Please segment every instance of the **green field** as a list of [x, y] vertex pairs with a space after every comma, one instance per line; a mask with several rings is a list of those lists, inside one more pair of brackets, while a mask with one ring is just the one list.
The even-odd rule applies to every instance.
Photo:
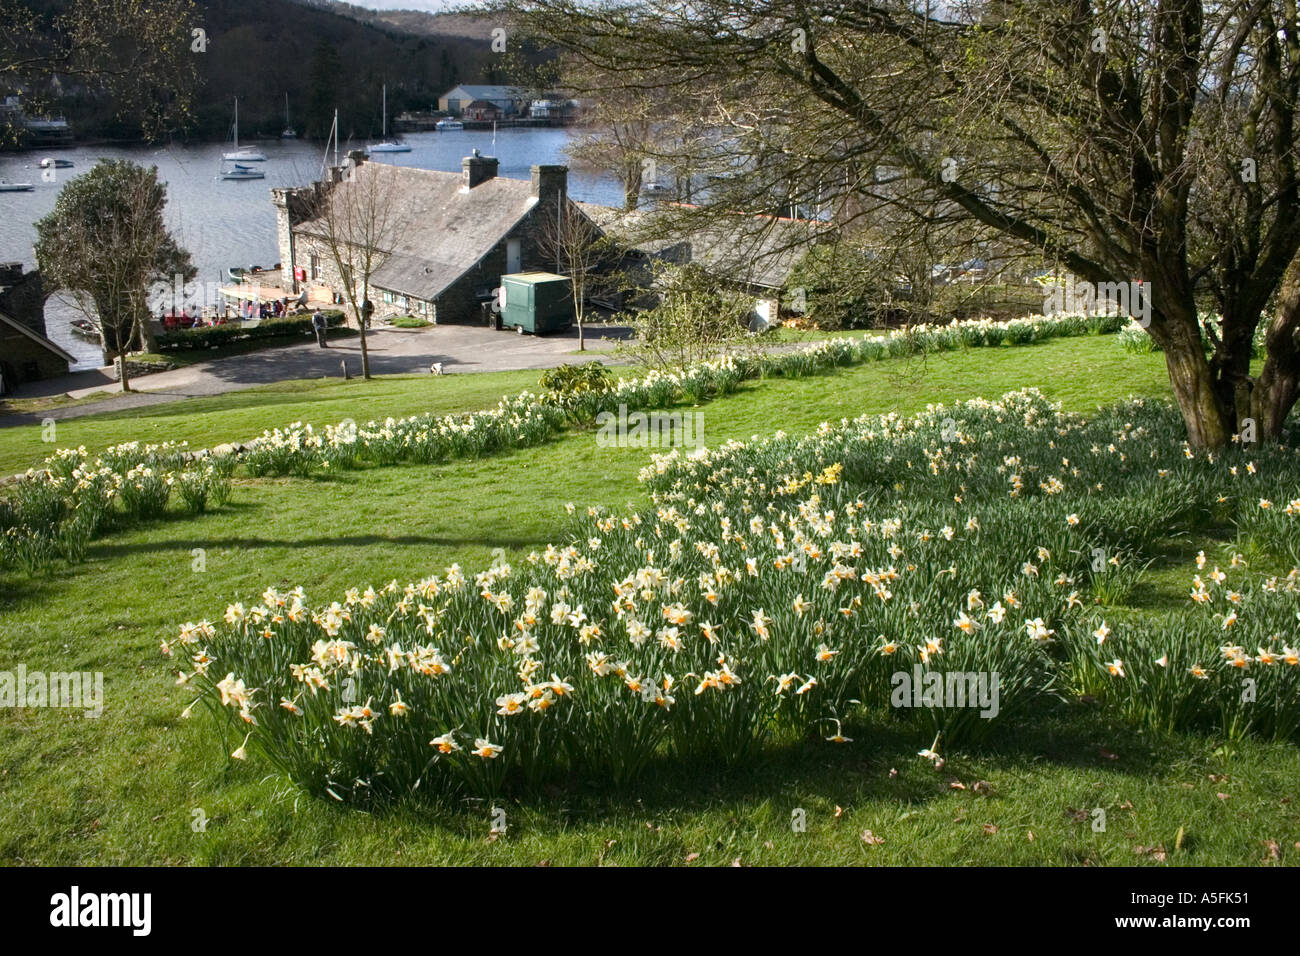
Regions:
[[[616, 507], [647, 502], [635, 476], [648, 452], [598, 446], [590, 431], [575, 431], [541, 447], [449, 465], [373, 468], [309, 480], [241, 478], [227, 507], [194, 519], [173, 518], [97, 540], [85, 564], [36, 576], [0, 578], [0, 670], [104, 672], [106, 704], [98, 721], [58, 708], [0, 711], [0, 861], [29, 864], [274, 863], [732, 864], [910, 863], [915, 864], [1252, 864], [1300, 860], [1300, 809], [1293, 802], [1300, 757], [1294, 744], [1231, 743], [1200, 735], [1159, 736], [1112, 722], [1087, 704], [1069, 703], [995, 735], [983, 750], [954, 753], [938, 775], [895, 726], [867, 722], [851, 727], [848, 746], [775, 747], [735, 772], [666, 761], [636, 791], [622, 792], [579, 781], [502, 802], [509, 824], [504, 837], [489, 837], [490, 808], [482, 802], [361, 812], [311, 798], [255, 760], [233, 763], [207, 715], [177, 719], [189, 698], [158, 646], [182, 621], [219, 617], [228, 601], [253, 599], [265, 586], [305, 585], [313, 601], [330, 601], [349, 586], [412, 580], [450, 564], [484, 567], [497, 547], [514, 559], [561, 537], [565, 502]], [[702, 408], [704, 442], [813, 429], [823, 421], [1037, 387], [1069, 409], [1085, 412], [1131, 395], [1166, 396], [1168, 387], [1161, 355], [1128, 355], [1108, 336], [1055, 340], [1029, 347], [972, 350], [881, 362], [804, 379], [756, 381]], [[210, 445], [250, 438], [273, 426], [476, 409], [536, 384], [536, 372], [339, 382], [301, 382], [60, 423], [55, 447], [33, 426], [0, 431], [0, 473], [36, 466], [53, 448], [83, 444], [93, 450], [131, 439]], [[1214, 541], [1169, 541], [1136, 601], [1166, 607], [1176, 586], [1166, 568]], [[1089, 812], [1106, 808], [1110, 826], [1093, 833]], [[806, 832], [791, 829], [794, 811], [804, 810]], [[194, 571], [195, 549], [202, 549], [206, 570]], [[885, 842], [862, 841], [866, 829]]]

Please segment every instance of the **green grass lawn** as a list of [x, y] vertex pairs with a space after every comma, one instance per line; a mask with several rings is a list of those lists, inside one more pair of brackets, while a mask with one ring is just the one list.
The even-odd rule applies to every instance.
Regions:
[[[411, 580], [456, 561], [469, 570], [487, 564], [498, 546], [513, 559], [560, 537], [565, 503], [645, 504], [635, 474], [648, 458], [646, 450], [599, 447], [591, 431], [577, 431], [537, 448], [448, 465], [374, 468], [318, 479], [241, 479], [227, 508], [193, 519], [170, 519], [99, 540], [84, 565], [31, 578], [0, 578], [0, 669], [104, 671], [106, 704], [98, 721], [62, 709], [0, 710], [0, 861], [31, 864], [300, 863], [683, 864], [773, 863], [1126, 864], [1154, 862], [1133, 847], [1165, 846], [1169, 864], [1256, 864], [1267, 858], [1265, 841], [1277, 841], [1285, 863], [1300, 860], [1300, 809], [1292, 802], [1300, 757], [1292, 745], [1223, 742], [1200, 736], [1158, 737], [1107, 721], [1085, 704], [1059, 704], [994, 735], [985, 750], [954, 754], [940, 774], [917, 757], [915, 742], [890, 723], [850, 725], [848, 746], [776, 746], [739, 771], [667, 762], [633, 793], [579, 783], [504, 802], [509, 830], [490, 839], [488, 805], [404, 806], [367, 814], [308, 797], [255, 761], [232, 763], [206, 715], [177, 719], [190, 697], [157, 647], [182, 621], [219, 617], [228, 601], [255, 598], [265, 586], [305, 585], [314, 604], [334, 599], [348, 586]], [[1109, 336], [878, 363], [807, 379], [758, 381], [702, 408], [704, 442], [811, 429], [824, 420], [1002, 393], [1031, 384], [1079, 412], [1134, 394], [1168, 394], [1161, 356], [1125, 354]], [[273, 425], [479, 408], [536, 383], [537, 372], [339, 383], [300, 383], [61, 423], [58, 444], [98, 447], [133, 438], [210, 444], [250, 437]], [[0, 460], [6, 473], [37, 464], [50, 450], [35, 427], [0, 431]], [[1090, 812], [1107, 809], [1107, 831], [1093, 833]], [[791, 829], [794, 811], [803, 810], [806, 832]], [[859, 837], [868, 828], [885, 841], [871, 846]], [[199, 548], [206, 570], [193, 570]]]

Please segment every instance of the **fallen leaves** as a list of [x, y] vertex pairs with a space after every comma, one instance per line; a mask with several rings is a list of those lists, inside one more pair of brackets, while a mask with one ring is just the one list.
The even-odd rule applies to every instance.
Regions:
[[883, 844], [884, 840], [882, 836], [875, 835], [870, 829], [863, 831], [860, 837], [863, 843], [869, 846]]
[[993, 835], [1000, 831], [997, 825], [989, 823], [981, 824], [982, 831], [987, 835]]
[[1144, 846], [1139, 844], [1134, 846], [1133, 850], [1135, 855], [1143, 856], [1147, 856], [1159, 862], [1164, 862], [1168, 856], [1164, 845], [1160, 844], [1155, 846]]
[[699, 859], [700, 855], [698, 852], [692, 852], [687, 854], [685, 858], [685, 862], [689, 863], [693, 862], [698, 859]]

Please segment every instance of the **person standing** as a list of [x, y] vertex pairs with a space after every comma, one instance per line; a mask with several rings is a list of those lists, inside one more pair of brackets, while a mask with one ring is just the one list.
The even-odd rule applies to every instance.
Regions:
[[325, 317], [322, 311], [318, 308], [314, 313], [312, 319], [312, 325], [317, 337], [318, 343], [321, 348], [327, 348], [326, 337], [326, 331], [327, 325]]

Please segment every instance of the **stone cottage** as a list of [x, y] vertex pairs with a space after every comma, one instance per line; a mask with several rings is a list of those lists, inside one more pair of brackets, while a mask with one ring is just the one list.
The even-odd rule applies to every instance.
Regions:
[[298, 189], [273, 189], [285, 293], [295, 297], [307, 288], [324, 288], [338, 294], [346, 288], [325, 240], [324, 204], [345, 202], [345, 190], [360, 188], [394, 197], [394, 216], [401, 226], [392, 231], [391, 248], [383, 250], [370, 283], [375, 315], [408, 314], [437, 323], [477, 323], [483, 320], [482, 303], [491, 301], [503, 275], [536, 269], [554, 269], [553, 253], [547, 254], [544, 223], [555, 219], [563, 207], [570, 214], [582, 215], [567, 197], [567, 166], [533, 165], [530, 182], [497, 177], [498, 159], [477, 154], [464, 158], [460, 174], [367, 162], [363, 154], [353, 152], [346, 166], [331, 169], [328, 180]]

